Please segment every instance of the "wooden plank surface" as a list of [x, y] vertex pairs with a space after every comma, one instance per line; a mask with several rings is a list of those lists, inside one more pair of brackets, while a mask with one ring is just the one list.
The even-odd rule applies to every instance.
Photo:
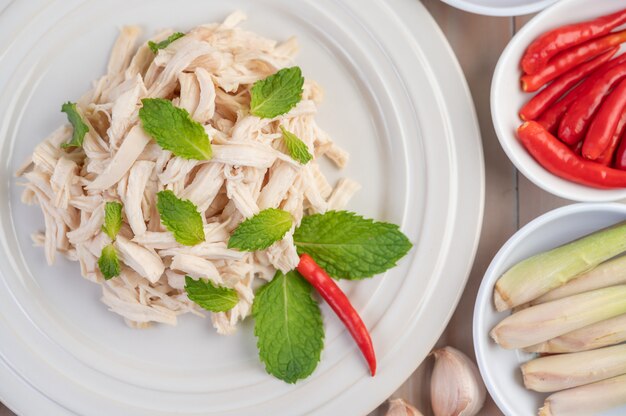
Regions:
[[[446, 35], [459, 60], [471, 89], [481, 128], [486, 168], [486, 186], [485, 219], [477, 255], [466, 290], [450, 323], [439, 341], [438, 346], [453, 345], [473, 358], [472, 331], [472, 316], [474, 300], [483, 275], [492, 258], [501, 246], [519, 227], [550, 209], [570, 203], [569, 201], [554, 197], [541, 190], [517, 173], [500, 147], [492, 126], [489, 100], [491, 77], [499, 56], [516, 29], [527, 21], [529, 17], [513, 18], [499, 18], [475, 15], [455, 9], [437, 0], [422, 0]], [[413, 403], [426, 415], [431, 415], [429, 389], [432, 359], [427, 359], [393, 396], [403, 398]], [[489, 398], [480, 416], [497, 416], [502, 414]], [[383, 403], [371, 416], [382, 416], [386, 413], [387, 404]], [[0, 404], [0, 416], [12, 416], [11, 412]]]

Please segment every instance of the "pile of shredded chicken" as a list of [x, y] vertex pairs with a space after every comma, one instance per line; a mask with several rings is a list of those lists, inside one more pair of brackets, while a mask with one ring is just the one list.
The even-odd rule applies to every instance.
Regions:
[[[283, 239], [264, 251], [249, 253], [228, 249], [227, 243], [233, 229], [243, 220], [266, 208], [280, 208], [291, 213], [298, 225], [303, 215], [343, 208], [359, 186], [350, 179], [342, 179], [333, 187], [320, 170], [316, 160], [324, 155], [342, 169], [349, 158], [314, 121], [322, 93], [318, 85], [308, 79], [305, 83], [302, 101], [287, 114], [271, 119], [262, 119], [249, 114], [250, 89], [253, 83], [291, 65], [298, 46], [294, 38], [278, 43], [237, 27], [246, 17], [238, 11], [221, 23], [198, 26], [154, 55], [145, 41], [139, 42], [140, 28], [125, 26], [114, 45], [106, 73], [76, 104], [89, 129], [81, 148], [62, 149], [61, 144], [70, 141], [72, 126], [62, 126], [36, 147], [31, 158], [17, 174], [26, 180], [23, 201], [28, 204], [39, 204], [45, 217], [45, 231], [33, 235], [34, 244], [43, 246], [48, 264], [54, 264], [56, 251], [71, 261], [77, 261], [85, 278], [102, 286], [102, 301], [132, 327], [147, 327], [152, 321], [176, 325], [178, 315], [190, 312], [202, 316], [208, 313], [186, 298], [184, 276], [206, 279], [238, 291], [239, 303], [226, 313], [210, 313], [213, 325], [221, 335], [232, 333], [238, 322], [250, 314], [256, 279], [271, 280], [277, 270], [288, 271], [296, 267], [299, 260], [292, 238], [293, 228]], [[169, 98], [203, 125], [212, 142], [213, 158], [208, 161], [186, 160], [164, 150], [144, 132], [138, 119], [141, 99], [148, 97]], [[205, 226], [206, 241], [192, 247], [179, 244], [161, 223], [155, 202], [157, 192], [171, 189], [178, 197], [192, 201], [201, 213]], [[111, 240], [102, 230], [105, 201], [122, 201], [124, 209], [124, 224], [114, 244], [122, 262], [122, 275], [105, 281], [96, 264], [102, 250]], [[304, 166], [293, 160], [285, 152], [279, 123], [306, 143], [315, 159]], [[165, 39], [173, 31], [163, 31], [150, 40], [157, 42]]]

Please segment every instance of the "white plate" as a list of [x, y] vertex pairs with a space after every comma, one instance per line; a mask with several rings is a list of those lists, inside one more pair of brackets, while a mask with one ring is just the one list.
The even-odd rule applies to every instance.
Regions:
[[534, 13], [543, 9], [556, 2], [558, 0], [442, 0], [442, 1], [455, 7], [469, 12], [486, 15], [497, 16], [516, 16]]
[[617, 11], [624, 7], [624, 3], [613, 0], [562, 0], [532, 19], [515, 35], [503, 52], [496, 67], [492, 81], [491, 98], [492, 119], [499, 141], [507, 155], [518, 169], [531, 181], [548, 192], [570, 200], [591, 202], [614, 201], [626, 198], [626, 189], [607, 190], [593, 188], [577, 184], [553, 175], [536, 162], [517, 139], [516, 130], [522, 123], [518, 115], [519, 110], [533, 95], [522, 92], [519, 79], [521, 74], [519, 67], [519, 62], [528, 45], [539, 35], [562, 25], [587, 20]]
[[[442, 34], [418, 0], [310, 0], [294, 2], [287, 0], [190, 0], [174, 2], [167, 0], [33, 0], [13, 3], [0, 17], [0, 159], [1, 163], [0, 200], [0, 346], [0, 399], [21, 415], [137, 415], [366, 414], [393, 392], [414, 370], [442, 332], [462, 292], [474, 256], [481, 223], [484, 185], [481, 145], [471, 99], [459, 67]], [[246, 11], [250, 18], [243, 26], [273, 38], [284, 39], [295, 33], [301, 42], [301, 54], [296, 60], [305, 73], [327, 89], [319, 118], [320, 124], [353, 156], [345, 174], [365, 185], [349, 208], [368, 216], [398, 223], [416, 246], [398, 267], [383, 276], [361, 282], [341, 283], [371, 331], [379, 360], [379, 373], [372, 379], [354, 343], [325, 305], [326, 340], [321, 363], [311, 378], [290, 386], [267, 375], [259, 362], [249, 321], [232, 337], [216, 336], [209, 322], [190, 316], [181, 319], [178, 327], [159, 326], [143, 331], [129, 329], [99, 301], [99, 287], [81, 278], [77, 265], [61, 261], [54, 267], [45, 266], [42, 249], [33, 248], [28, 235], [44, 226], [39, 208], [22, 206], [13, 172], [41, 139], [64, 121], [59, 105], [78, 96], [104, 71], [108, 53], [120, 25], [139, 23], [149, 32], [166, 26], [184, 30], [200, 23], [218, 21], [237, 8]]]
[[[495, 282], [504, 272], [518, 262], [533, 255], [556, 247], [608, 226], [626, 219], [626, 205], [611, 203], [595, 204], [588, 203], [571, 205], [553, 210], [537, 218], [515, 233], [497, 253], [485, 274], [475, 304], [473, 323], [473, 339], [478, 364], [484, 381], [492, 397], [505, 415], [526, 416], [536, 415], [544, 400], [549, 395], [532, 392], [524, 388], [519, 365], [531, 359], [536, 355], [516, 350], [506, 350], [498, 346], [489, 336], [489, 331], [510, 312], [496, 312], [492, 301]], [[603, 416], [619, 416], [626, 414], [626, 406], [604, 413]]]

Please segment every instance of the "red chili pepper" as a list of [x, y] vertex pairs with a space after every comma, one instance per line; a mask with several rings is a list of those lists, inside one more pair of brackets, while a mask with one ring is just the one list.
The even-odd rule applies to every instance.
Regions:
[[535, 74], [522, 76], [521, 81], [523, 90], [527, 92], [537, 91], [541, 87], [557, 77], [584, 62], [626, 41], [626, 30], [610, 34], [598, 39], [594, 39], [573, 48], [565, 51], [556, 56], [540, 71]]
[[521, 125], [518, 129], [518, 136], [523, 145], [536, 160], [547, 170], [559, 177], [588, 186], [599, 188], [626, 188], [626, 172], [608, 167], [595, 162], [586, 160], [574, 153], [568, 146], [561, 142], [537, 122], [530, 121]]
[[[558, 133], [559, 138], [568, 144], [573, 145], [583, 139], [591, 121], [606, 96], [610, 91], [613, 86], [626, 76], [626, 63], [612, 68], [596, 79], [592, 86], [591, 84], [570, 107], [560, 123]], [[621, 59], [623, 55], [616, 59]]]
[[619, 122], [626, 107], [626, 79], [621, 81], [602, 103], [594, 118], [591, 122], [583, 144], [582, 155], [588, 159], [595, 160], [598, 158], [609, 148]]
[[375, 353], [369, 332], [360, 317], [351, 304], [349, 300], [332, 278], [307, 254], [303, 254], [297, 267], [298, 272], [316, 289], [337, 315], [344, 324], [356, 342], [367, 362], [372, 376], [376, 374], [376, 360]]
[[535, 119], [539, 116], [551, 105], [555, 102], [572, 87], [603, 64], [612, 58], [619, 48], [615, 47], [593, 59], [572, 69], [559, 77], [553, 82], [537, 94], [522, 107], [519, 114], [521, 119], [526, 121]]
[[614, 158], [614, 167], [622, 171], [626, 170], [626, 128], [620, 138], [620, 142]]
[[562, 98], [546, 110], [536, 121], [543, 125], [547, 130], [553, 134], [557, 133], [559, 125], [564, 115], [572, 104], [580, 97], [585, 95], [589, 89], [591, 89], [596, 82], [609, 71], [613, 68], [626, 62], [626, 54], [622, 54], [616, 58], [607, 62], [599, 68], [590, 76], [571, 90]]
[[587, 41], [607, 34], [617, 27], [626, 22], [626, 9], [615, 13], [597, 18], [593, 20], [563, 26], [547, 32], [541, 35], [530, 44], [521, 60], [522, 69], [528, 74], [535, 74], [547, 64], [550, 58], [566, 49]]
[[566, 112], [571, 104], [576, 100], [579, 95], [577, 91], [571, 91], [571, 92], [546, 110], [546, 111], [537, 118], [536, 121], [552, 134], [556, 134], [558, 130], [558, 126], [563, 116]]
[[613, 160], [617, 147], [619, 146], [621, 137], [625, 130], [626, 126], [626, 110], [624, 110], [618, 123], [615, 131], [612, 138], [609, 146], [602, 154], [599, 158], [594, 161], [609, 166]]

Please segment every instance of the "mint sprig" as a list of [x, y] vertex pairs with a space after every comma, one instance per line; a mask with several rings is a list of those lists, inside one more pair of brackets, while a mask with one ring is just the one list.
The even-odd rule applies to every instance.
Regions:
[[251, 89], [251, 97], [250, 110], [252, 114], [262, 118], [272, 118], [289, 112], [302, 98], [304, 78], [303, 79], [300, 67], [292, 67], [282, 69], [266, 78], [258, 81], [254, 83]]
[[163, 49], [167, 47], [173, 42], [178, 39], [184, 36], [185, 36], [185, 34], [180, 32], [175, 32], [169, 36], [164, 40], [161, 41], [157, 43], [153, 41], [148, 41], [148, 46], [154, 54], [157, 54], [160, 49]]
[[255, 320], [255, 327], [254, 332], [258, 340], [257, 344], [260, 359], [265, 364], [266, 372], [288, 383], [294, 383], [298, 380], [308, 377], [315, 369], [320, 359], [324, 338], [324, 331], [321, 313], [318, 305], [311, 295], [311, 287], [297, 272], [293, 271], [286, 274], [277, 272], [272, 281], [264, 285], [258, 292], [254, 300], [252, 312]]
[[298, 137], [294, 134], [285, 129], [283, 126], [280, 126], [281, 132], [282, 130], [283, 140], [291, 157], [302, 164], [308, 163], [313, 157], [310, 152], [306, 144]]
[[262, 250], [267, 248], [277, 241], [281, 240], [291, 227], [293, 222], [291, 214], [283, 210], [272, 208], [268, 208], [249, 218], [244, 221], [235, 229], [228, 242], [228, 248], [233, 248], [245, 251], [251, 251]]
[[187, 110], [174, 106], [170, 100], [158, 98], [146, 98], [142, 100], [143, 107], [139, 111], [139, 116], [143, 128], [163, 149], [171, 151], [175, 155], [185, 159], [208, 160], [213, 156], [209, 138], [203, 126], [191, 118]]
[[118, 202], [107, 202], [105, 205], [105, 216], [104, 223], [102, 226], [102, 231], [106, 233], [111, 240], [115, 240], [116, 237], [121, 227], [122, 223], [122, 204]]
[[[108, 235], [111, 240], [115, 240], [121, 228], [122, 222], [122, 204], [118, 202], [106, 202], [105, 207], [104, 224], [102, 225], [101, 230]], [[109, 244], [104, 247], [98, 260], [98, 267], [106, 281], [117, 276], [121, 273], [121, 267], [116, 250], [113, 244]]]
[[209, 281], [195, 280], [189, 276], [185, 276], [185, 289], [190, 300], [207, 310], [214, 312], [224, 312], [230, 310], [237, 304], [239, 299], [237, 293], [234, 289], [218, 286]]
[[67, 102], [62, 105], [62, 112], [66, 113], [68, 121], [72, 125], [73, 129], [73, 133], [70, 142], [61, 144], [61, 148], [78, 147], [82, 147], [84, 139], [84, 137], [89, 130], [88, 126], [83, 120], [80, 114], [77, 109], [76, 104], [77, 103]]
[[202, 219], [201, 215], [196, 206], [189, 200], [179, 199], [171, 190], [166, 190], [157, 193], [157, 208], [160, 215], [161, 221], [168, 230], [173, 233], [175, 240], [181, 244], [191, 246], [195, 245], [205, 240], [205, 236]]
[[121, 267], [120, 262], [118, 258], [117, 253], [112, 243], [104, 247], [98, 260], [98, 267], [105, 279], [108, 280], [121, 274]]
[[412, 245], [408, 239], [399, 229], [397, 225], [366, 219], [353, 213], [344, 211], [330, 211], [323, 214], [318, 214], [304, 217], [299, 227], [295, 230], [294, 241], [299, 255], [307, 253], [334, 278], [359, 279], [370, 277], [383, 272], [395, 266], [397, 261], [405, 255], [411, 249]]

